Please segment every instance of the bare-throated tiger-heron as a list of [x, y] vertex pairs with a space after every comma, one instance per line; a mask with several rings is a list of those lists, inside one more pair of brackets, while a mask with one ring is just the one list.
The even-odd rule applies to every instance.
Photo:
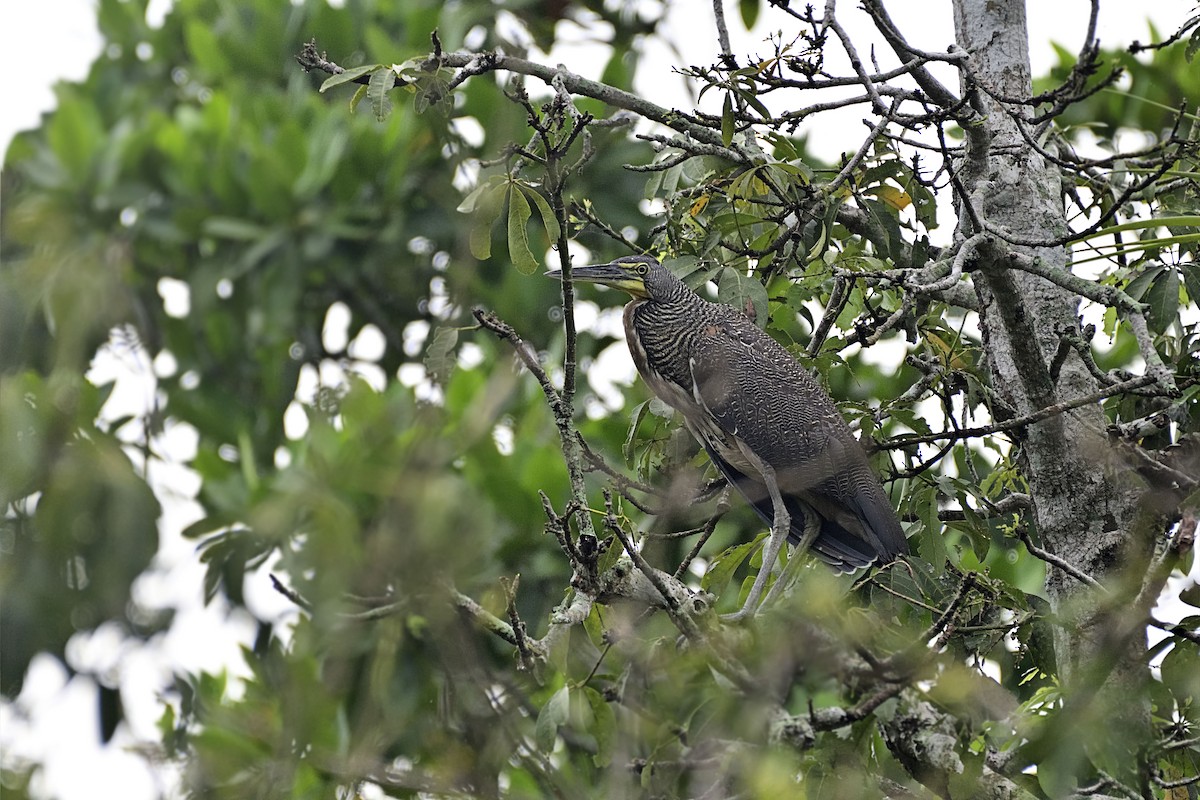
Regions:
[[858, 443], [822, 386], [779, 343], [755, 325], [742, 311], [701, 298], [651, 256], [637, 255], [619, 258], [607, 264], [572, 268], [572, 279], [615, 287], [633, 296], [623, 312], [627, 343], [637, 369], [655, 395], [676, 410], [719, 470], [772, 529], [760, 572], [738, 617], [753, 613], [785, 539], [842, 572], [893, 559], [909, 551], [900, 523], [879, 480]]

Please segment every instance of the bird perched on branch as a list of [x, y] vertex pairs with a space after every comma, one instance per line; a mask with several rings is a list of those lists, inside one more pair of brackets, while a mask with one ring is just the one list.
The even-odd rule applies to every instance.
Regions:
[[[848, 571], [909, 552], [898, 518], [867, 458], [828, 395], [811, 375], [780, 345], [736, 308], [704, 300], [653, 258], [639, 255], [621, 257], [607, 264], [572, 268], [572, 279], [615, 287], [633, 296], [623, 312], [627, 343], [638, 371], [656, 396], [676, 410], [722, 474], [772, 528], [761, 570], [738, 618], [753, 613], [785, 539], [811, 552], [838, 571]], [[557, 277], [562, 273], [555, 269], [546, 275]]]

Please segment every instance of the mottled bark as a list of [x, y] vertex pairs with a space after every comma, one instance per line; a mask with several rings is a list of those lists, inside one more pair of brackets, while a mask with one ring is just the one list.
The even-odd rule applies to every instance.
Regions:
[[[957, 44], [970, 54], [972, 74], [962, 82], [979, 116], [976, 130], [970, 132], [960, 176], [975, 219], [1022, 241], [1053, 240], [1067, 230], [1058, 170], [1027, 145], [1009, 112], [992, 97], [1018, 98], [1032, 95], [1025, 10], [1023, 3], [954, 0]], [[1103, 413], [1094, 404], [1028, 426], [1019, 441], [1020, 463], [1029, 482], [1038, 533], [1048, 549], [1077, 566], [1127, 600], [1136, 595], [1138, 570], [1128, 567], [1148, 558], [1151, 541], [1139, 533], [1138, 490], [1105, 441]], [[1022, 414], [1098, 388], [1082, 362], [1072, 353], [1054, 381], [1049, 366], [1063, 330], [1076, 328], [1079, 299], [1041, 277], [1007, 267], [1005, 254], [1015, 250], [1037, 258], [1054, 270], [1068, 270], [1068, 252], [1062, 247], [1024, 247], [999, 240], [981, 250], [975, 278], [992, 381], [1013, 414]], [[1064, 624], [1055, 627], [1056, 652], [1063, 682], [1083, 689], [1085, 718], [1130, 732], [1130, 740], [1145, 740], [1127, 726], [1145, 729], [1149, 724], [1149, 708], [1130, 699], [1144, 695], [1131, 689], [1147, 677], [1137, 655], [1145, 650], [1144, 631], [1115, 642], [1105, 615], [1115, 610], [1094, 591], [1058, 569], [1051, 569], [1046, 583], [1055, 609]], [[971, 214], [961, 205], [959, 234], [965, 238], [977, 232]], [[1106, 679], [1102, 689], [1088, 684]]]

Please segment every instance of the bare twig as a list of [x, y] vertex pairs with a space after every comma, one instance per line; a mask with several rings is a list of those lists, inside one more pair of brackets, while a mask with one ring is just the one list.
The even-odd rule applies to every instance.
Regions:
[[284, 585], [276, 575], [272, 573], [269, 577], [273, 588], [294, 604], [303, 610], [311, 613], [313, 609], [312, 605], [294, 590]]
[[[963, 577], [952, 600], [927, 629], [914, 639], [911, 646], [890, 656], [878, 663], [880, 671], [897, 669], [906, 674], [911, 673], [920, 659], [935, 653], [945, 646], [946, 639], [953, 630], [953, 620], [977, 582], [978, 573], [968, 571]], [[938, 641], [931, 647], [928, 643], [936, 637]], [[904, 681], [897, 681], [902, 685]]]
[[1144, 375], [1103, 388], [1083, 396], [1053, 404], [1033, 412], [999, 423], [991, 425], [927, 434], [904, 434], [877, 444], [875, 449], [894, 449], [920, 443], [924, 443], [944, 440], [973, 438], [1024, 427], [1072, 409], [1095, 403], [1106, 398], [1144, 387], [1156, 382], [1155, 377]]
[[[605, 527], [616, 536], [635, 565], [646, 577], [660, 593], [667, 608], [671, 611], [673, 616], [680, 614], [682, 610], [678, 598], [669, 590], [660, 573], [648, 564], [620, 525], [613, 510], [611, 493], [606, 490], [605, 495], [606, 514], [605, 519]], [[694, 626], [688, 617], [688, 627], [694, 630]]]
[[720, 494], [715, 512], [702, 528], [701, 535], [687, 555], [675, 570], [674, 577], [680, 580], [686, 574], [691, 564], [712, 535], [718, 522], [728, 511], [730, 507], [728, 486]]
[[[720, 148], [723, 153], [737, 162], [750, 162], [749, 156], [740, 153], [737, 147], [727, 148], [723, 146], [719, 129], [695, 123], [675, 110], [656, 105], [635, 94], [561, 70], [496, 51], [478, 53], [443, 53], [433, 65], [455, 69], [471, 68], [473, 75], [496, 71], [505, 71], [537, 78], [550, 87], [559, 76], [563, 89], [572, 94], [591, 97], [614, 107], [631, 111], [639, 116], [673, 129], [699, 142]], [[296, 57], [302, 68], [336, 74], [346, 71], [318, 51], [314, 42], [308, 42]], [[367, 75], [354, 82], [366, 84], [370, 79]], [[405, 82], [396, 78], [396, 86]]]
[[527, 634], [525, 624], [521, 619], [516, 606], [516, 597], [520, 582], [520, 575], [516, 574], [511, 581], [502, 577], [500, 582], [506, 597], [506, 613], [508, 614], [511, 628], [519, 656], [521, 667], [531, 673], [535, 673], [537, 662], [533, 646], [537, 642], [531, 642]]
[[1064, 559], [1040, 547], [1034, 543], [1026, 525], [1020, 525], [1017, 529], [1018, 536], [1032, 555], [1039, 559], [1060, 569], [1088, 586], [1107, 594], [1107, 590], [1097, 581], [1077, 567]]
[[524, 641], [522, 657], [528, 654], [529, 657], [544, 660], [546, 656], [545, 648], [536, 640], [532, 640], [525, 636], [523, 631], [519, 635], [512, 625], [490, 613], [470, 597], [452, 588], [451, 592], [456, 607], [487, 631], [516, 647], [521, 648], [520, 642]]

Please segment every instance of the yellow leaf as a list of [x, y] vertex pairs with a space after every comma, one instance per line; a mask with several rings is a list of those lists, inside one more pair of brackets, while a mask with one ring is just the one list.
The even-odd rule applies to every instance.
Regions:
[[904, 209], [913, 203], [910, 196], [904, 191], [889, 185], [882, 185], [875, 188], [873, 192], [878, 199], [899, 211]]
[[709, 201], [710, 197], [708, 194], [703, 194], [693, 203], [689, 210], [689, 214], [693, 217], [698, 216], [706, 207]]
[[925, 337], [927, 341], [938, 354], [943, 363], [954, 369], [964, 369], [967, 365], [961, 355], [954, 352], [954, 348], [941, 337], [937, 334], [932, 332], [926, 332]]

